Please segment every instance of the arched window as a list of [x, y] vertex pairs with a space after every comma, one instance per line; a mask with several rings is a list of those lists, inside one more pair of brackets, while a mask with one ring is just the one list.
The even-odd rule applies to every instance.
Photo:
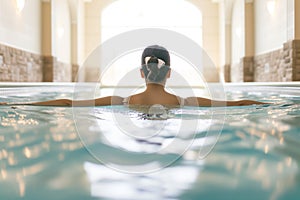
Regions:
[[[117, 0], [109, 5], [102, 11], [101, 18], [101, 41], [103, 42], [117, 35], [127, 31], [144, 28], [159, 28], [174, 31], [184, 35], [194, 41], [200, 46], [202, 46], [202, 14], [200, 10], [192, 4], [184, 0]], [[102, 78], [102, 83], [106, 85], [114, 85], [121, 77], [125, 73], [140, 65], [140, 57], [143, 52], [134, 52], [117, 60], [109, 69]], [[172, 69], [181, 68], [182, 70], [183, 65], [187, 65], [186, 61], [179, 57], [171, 54]], [[199, 78], [191, 78], [187, 77], [188, 80], [197, 79], [197, 85], [201, 84]], [[187, 76], [193, 76], [190, 74], [196, 74], [191, 72], [187, 72]], [[161, 15], [153, 14], [153, 10], [157, 13], [162, 13]], [[122, 66], [121, 68], [117, 66]]]

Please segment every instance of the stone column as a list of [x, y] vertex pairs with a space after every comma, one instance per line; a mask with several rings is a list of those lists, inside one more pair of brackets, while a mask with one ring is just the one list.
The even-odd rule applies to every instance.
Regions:
[[55, 59], [52, 55], [52, 11], [51, 0], [43, 0], [42, 3], [42, 17], [41, 15], [42, 21], [42, 55], [44, 56], [43, 61], [43, 81], [46, 82], [51, 82], [53, 81], [54, 75], [53, 68], [56, 60]]
[[79, 81], [77, 80], [81, 78], [76, 76], [78, 76], [79, 64], [82, 63], [85, 50], [83, 43], [84, 37], [84, 31], [85, 25], [84, 21], [85, 15], [84, 9], [85, 11], [85, 4], [84, 0], [79, 0], [75, 1], [73, 0], [69, 0], [69, 4], [71, 16], [71, 64], [72, 62], [71, 70], [72, 82]]
[[232, 15], [233, 1], [219, 0], [218, 0], [219, 6], [219, 11], [220, 31], [220, 52], [221, 56], [220, 56], [221, 74], [221, 75], [225, 76], [220, 79], [226, 82], [231, 82], [231, 39], [232, 35], [231, 33], [232, 27], [231, 23], [232, 19]]
[[241, 65], [243, 68], [243, 81], [246, 82], [253, 82], [254, 80], [254, 72], [253, 68], [254, 64], [254, 39], [255, 41], [254, 34], [254, 5], [253, 0], [245, 0], [245, 57], [241, 59], [242, 64]]
[[43, 82], [53, 82], [54, 78], [54, 66], [56, 62], [56, 58], [52, 56], [43, 56]]
[[295, 34], [295, 38], [296, 40], [300, 40], [300, 1], [298, 0], [294, 0], [294, 22]]
[[300, 81], [300, 40], [294, 40], [292, 43], [292, 57], [291, 61], [293, 74], [292, 79], [294, 81]]
[[243, 77], [243, 81], [246, 82], [253, 82], [254, 80], [254, 57], [252, 56], [248, 56], [250, 57], [246, 57], [242, 58]]
[[78, 28], [77, 21], [73, 20], [72, 19], [71, 30], [71, 51], [72, 69], [72, 82], [75, 82], [77, 78], [77, 74], [78, 70], [79, 67], [77, 63], [78, 63], [78, 40], [77, 42], [78, 34]]
[[227, 82], [231, 82], [231, 49], [231, 42], [232, 32], [231, 34], [232, 27], [230, 22], [228, 21], [226, 21], [225, 26], [225, 64], [224, 69], [225, 81]]
[[294, 0], [294, 17], [295, 39], [293, 42], [293, 61], [292, 65], [293, 69], [293, 81], [300, 81], [300, 1], [298, 0]]
[[226, 64], [224, 67], [224, 76], [225, 82], [231, 82], [231, 65], [230, 64]]

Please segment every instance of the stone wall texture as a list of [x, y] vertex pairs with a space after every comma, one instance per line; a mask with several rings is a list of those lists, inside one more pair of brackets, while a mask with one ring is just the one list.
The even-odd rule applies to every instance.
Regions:
[[0, 44], [0, 82], [63, 82], [72, 82], [74, 74], [77, 74], [78, 66], [58, 61], [56, 57], [50, 56], [43, 56], [25, 51], [20, 49], [15, 48]]
[[292, 80], [295, 81], [300, 81], [300, 40], [294, 40], [292, 44], [292, 67], [293, 73]]
[[300, 79], [300, 40], [293, 40], [283, 44], [283, 48], [261, 55], [254, 57], [254, 67], [255, 65], [254, 81], [271, 81], [278, 82], [295, 81], [299, 81]]
[[224, 76], [225, 82], [231, 82], [231, 76], [230, 78], [231, 70], [231, 65], [230, 64], [226, 64], [224, 67]]
[[236, 64], [231, 66], [231, 70], [230, 77], [233, 82], [279, 82], [296, 81], [300, 81], [300, 40], [292, 40], [294, 41], [289, 41], [283, 44], [283, 48], [276, 50], [263, 54], [252, 57], [245, 57], [241, 59], [240, 65]]
[[244, 78], [244, 74], [242, 61], [239, 63], [235, 63], [231, 65], [230, 74], [230, 78], [231, 82], [243, 82]]
[[72, 65], [70, 64], [64, 63], [56, 60], [55, 64], [53, 68], [53, 72], [54, 76], [53, 81], [56, 82], [71, 82], [72, 80]]
[[51, 56], [44, 56], [43, 59], [43, 81], [46, 82], [52, 82], [54, 80], [53, 67], [54, 66], [56, 61], [55, 57]]
[[254, 58], [252, 57], [244, 57], [241, 62], [241, 66], [243, 69], [243, 81], [246, 82], [253, 82], [254, 80]]
[[255, 70], [254, 79], [257, 81], [271, 81], [275, 82], [282, 81], [292, 81], [292, 70], [291, 59], [292, 61], [291, 54], [291, 49], [280, 49], [262, 55], [256, 56], [254, 59], [255, 63]]
[[72, 64], [72, 82], [77, 82], [78, 71], [79, 69], [79, 65], [75, 64]]
[[43, 79], [43, 60], [41, 56], [36, 54], [31, 53], [18, 49], [0, 44], [0, 81], [29, 82], [41, 82]]
[[[283, 48], [253, 57], [246, 57], [242, 58], [240, 63], [233, 64], [231, 67], [225, 65], [225, 80], [235, 82], [275, 82], [296, 81], [300, 81], [300, 40], [292, 40], [294, 41], [289, 41], [283, 44]], [[0, 44], [0, 82], [62, 82], [68, 82], [75, 81], [79, 66], [74, 64], [70, 64], [58, 61], [54, 56], [43, 56], [15, 48]]]

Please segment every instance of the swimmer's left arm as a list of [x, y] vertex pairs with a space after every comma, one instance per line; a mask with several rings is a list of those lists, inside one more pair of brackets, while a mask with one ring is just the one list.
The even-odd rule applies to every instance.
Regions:
[[92, 100], [87, 100], [77, 101], [73, 101], [73, 106], [98, 106], [115, 105], [123, 105], [123, 102], [124, 98], [119, 96], [108, 96], [106, 97], [99, 98]]
[[205, 106], [209, 107], [214, 106], [220, 106], [218, 107], [225, 106], [242, 106], [253, 105], [270, 104], [257, 101], [249, 100], [228, 101], [223, 101], [213, 100], [205, 98], [199, 97], [189, 97], [185, 99], [185, 105], [190, 106]]
[[[95, 106], [100, 106], [115, 105], [119, 105], [123, 104], [123, 98], [118, 96], [106, 96], [108, 97], [96, 98], [98, 99], [84, 100], [74, 100], [62, 99], [62, 104], [66, 106], [82, 107]], [[43, 103], [44, 102], [40, 102], [39, 104]], [[46, 103], [47, 105], [47, 102]]]
[[118, 96], [106, 96], [108, 97], [96, 98], [98, 99], [84, 100], [74, 100], [64, 99], [56, 100], [45, 102], [39, 102], [31, 105], [40, 105], [59, 106], [70, 106], [79, 107], [98, 106], [116, 105], [120, 105], [123, 104], [123, 98]]
[[106, 96], [108, 97], [96, 98], [98, 99], [84, 100], [76, 100], [64, 99], [60, 99], [45, 101], [40, 102], [24, 103], [8, 103], [2, 102], [0, 105], [12, 105], [10, 106], [19, 105], [24, 105], [43, 106], [74, 106], [78, 107], [91, 106], [96, 106], [115, 105], [119, 105], [123, 104], [123, 98], [118, 96]]

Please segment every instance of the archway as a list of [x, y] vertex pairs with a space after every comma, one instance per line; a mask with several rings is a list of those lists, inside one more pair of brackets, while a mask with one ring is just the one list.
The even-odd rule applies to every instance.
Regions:
[[[200, 46], [202, 46], [202, 13], [197, 7], [185, 0], [177, 0], [175, 4], [173, 0], [119, 0], [110, 4], [102, 11], [101, 18], [101, 42], [104, 42], [117, 35], [131, 30], [147, 28], [158, 28], [171, 30], [186, 36], [195, 42]], [[107, 85], [113, 85], [119, 81], [125, 73], [140, 65], [140, 57], [142, 52], [141, 50], [132, 52], [122, 57], [112, 64], [102, 77], [102, 84]], [[198, 85], [202, 84], [202, 79], [194, 73], [192, 67], [184, 60], [171, 52], [172, 66], [171, 66], [173, 70], [185, 68], [185, 75], [190, 85]]]

